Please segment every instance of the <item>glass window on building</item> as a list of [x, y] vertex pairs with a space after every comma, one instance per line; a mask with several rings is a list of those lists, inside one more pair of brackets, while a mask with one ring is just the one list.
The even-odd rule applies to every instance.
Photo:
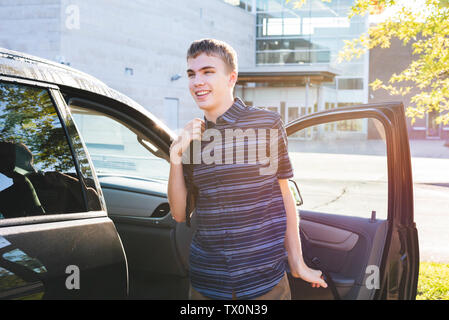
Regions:
[[257, 11], [282, 11], [283, 7], [283, 5], [281, 1], [275, 0], [258, 0], [256, 1], [257, 7]]
[[[351, 19], [346, 18], [350, 7], [337, 0], [327, 3], [317, 0], [308, 1], [300, 8], [295, 8], [294, 0], [287, 3], [283, 0], [258, 0], [257, 5], [257, 50], [256, 61], [257, 65], [275, 64], [279, 65], [288, 64], [306, 64], [321, 63], [336, 64], [339, 50], [343, 47], [343, 40], [352, 40], [367, 30], [366, 17], [355, 17]], [[363, 76], [363, 66], [354, 68], [352, 64], [362, 61], [351, 61], [344, 65], [343, 76], [350, 70], [352, 75]]]
[[[331, 132], [335, 131], [335, 122], [330, 122], [332, 123], [326, 123], [324, 126], [325, 133], [326, 132]], [[327, 102], [325, 102], [325, 110], [330, 110], [335, 108], [335, 103]]]
[[295, 120], [298, 118], [299, 118], [299, 107], [288, 107], [288, 122]]
[[[362, 132], [363, 130], [363, 120], [361, 119], [356, 119], [354, 120], [347, 120], [339, 121], [337, 126], [337, 130], [339, 131], [343, 131]], [[355, 102], [351, 103], [338, 103], [337, 107], [344, 107], [361, 104], [363, 104], [359, 102]]]
[[224, 2], [234, 6], [239, 7], [244, 10], [250, 12], [252, 11], [252, 0], [221, 0], [224, 1]]
[[[299, 109], [301, 109], [297, 106], [289, 106], [288, 109], [288, 122], [298, 119], [300, 117], [299, 113]], [[292, 138], [302, 138], [301, 134], [299, 133], [294, 133], [292, 136]]]
[[363, 79], [361, 78], [338, 78], [337, 83], [338, 81], [338, 89], [341, 90], [362, 90], [363, 88]]

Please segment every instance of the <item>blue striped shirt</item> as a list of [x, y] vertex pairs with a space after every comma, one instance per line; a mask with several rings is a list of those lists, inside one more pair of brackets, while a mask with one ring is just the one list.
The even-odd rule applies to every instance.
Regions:
[[[233, 291], [238, 299], [251, 299], [267, 293], [280, 281], [288, 267], [286, 251], [284, 245], [286, 226], [286, 213], [278, 179], [287, 179], [294, 176], [287, 149], [287, 136], [279, 113], [247, 106], [237, 97], [232, 106], [213, 123], [205, 118], [206, 128], [218, 130], [222, 137], [221, 144], [211, 138], [201, 142], [201, 161], [193, 165], [192, 183], [198, 188], [198, 196], [196, 204], [196, 218], [198, 226], [192, 241], [189, 258], [191, 286], [205, 296], [216, 299], [232, 299]], [[226, 131], [240, 129], [249, 134], [255, 132], [256, 139], [235, 139], [226, 140]], [[250, 155], [255, 148], [261, 148], [262, 152], [271, 162], [277, 170], [260, 171], [269, 166], [260, 155], [255, 162]], [[244, 146], [244, 161], [238, 161], [238, 148]], [[215, 161], [211, 163], [202, 159], [205, 153], [214, 156]], [[277, 133], [270, 141], [270, 129]], [[207, 149], [210, 143], [215, 143], [215, 147]], [[184, 178], [189, 179], [185, 169]]]

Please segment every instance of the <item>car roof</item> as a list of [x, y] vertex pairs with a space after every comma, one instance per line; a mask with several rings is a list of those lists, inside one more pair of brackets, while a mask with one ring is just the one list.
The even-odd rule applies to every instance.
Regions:
[[90, 92], [99, 95], [112, 99], [127, 105], [145, 115], [166, 131], [172, 137], [176, 135], [165, 124], [137, 102], [125, 95], [111, 88], [98, 79], [88, 74], [68, 66], [45, 59], [0, 47], [0, 76], [7, 76], [53, 84]]

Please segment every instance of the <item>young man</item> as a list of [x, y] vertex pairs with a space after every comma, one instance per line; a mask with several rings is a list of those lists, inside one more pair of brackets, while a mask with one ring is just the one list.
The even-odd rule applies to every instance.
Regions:
[[[206, 163], [202, 160], [194, 164], [191, 179], [187, 181], [198, 188], [196, 211], [198, 226], [192, 241], [190, 255], [190, 273], [191, 279], [190, 298], [195, 299], [291, 299], [286, 271], [288, 263], [292, 277], [299, 277], [311, 283], [313, 287], [328, 287], [321, 275], [321, 271], [310, 269], [303, 261], [299, 235], [296, 205], [288, 185], [288, 178], [294, 177], [287, 150], [286, 134], [279, 114], [257, 108], [245, 106], [241, 99], [233, 99], [233, 91], [237, 78], [237, 58], [234, 50], [224, 42], [212, 39], [202, 39], [191, 44], [187, 56], [189, 87], [191, 94], [198, 106], [204, 113], [204, 120], [197, 118], [187, 123], [179, 137], [172, 145], [170, 151], [171, 165], [168, 186], [168, 197], [172, 215], [177, 222], [185, 221], [186, 198], [187, 194], [186, 181], [189, 177], [184, 170], [180, 159], [193, 140], [201, 141], [208, 132], [213, 132], [214, 141], [202, 141], [200, 151], [203, 156], [213, 151], [215, 161]], [[243, 163], [237, 159], [236, 151], [240, 145], [224, 138], [231, 132], [274, 133], [274, 139], [258, 139], [263, 135], [256, 135], [257, 150], [269, 151], [271, 172], [264, 161], [249, 161], [250, 138], [240, 140], [248, 151]]]

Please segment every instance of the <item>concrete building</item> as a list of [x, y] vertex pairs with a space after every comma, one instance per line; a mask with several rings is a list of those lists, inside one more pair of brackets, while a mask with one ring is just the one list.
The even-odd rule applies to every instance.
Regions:
[[196, 39], [210, 37], [221, 39], [232, 45], [239, 54], [239, 64], [243, 67], [254, 66], [254, 52], [255, 40], [254, 36], [255, 16], [251, 13], [219, 0], [172, 0], [168, 1], [138, 0], [121, 1], [117, 0], [0, 0], [0, 46], [8, 49], [20, 51], [63, 63], [95, 76], [113, 88], [131, 97], [164, 121], [173, 129], [183, 126], [189, 120], [202, 114], [195, 104], [187, 89], [186, 64], [186, 54], [189, 44]]
[[[310, 0], [300, 9], [294, 8], [294, 1], [287, 3], [283, 0], [175, 0], [167, 1], [141, 0], [120, 1], [116, 0], [0, 0], [0, 46], [14, 50], [21, 51], [67, 64], [95, 76], [113, 88], [131, 97], [162, 119], [173, 129], [182, 128], [187, 121], [202, 114], [195, 105], [188, 91], [185, 55], [190, 42], [200, 38], [211, 37], [221, 39], [231, 44], [238, 51], [239, 63], [239, 81], [235, 92], [249, 104], [279, 112], [285, 123], [304, 114], [351, 104], [368, 103], [368, 55], [358, 60], [337, 64], [337, 54], [343, 45], [343, 40], [356, 38], [367, 29], [367, 17], [356, 17], [349, 20], [347, 14], [353, 0], [333, 0], [330, 4], [319, 0]], [[331, 128], [334, 132], [349, 131], [367, 137], [367, 120], [348, 121], [347, 125]]]

